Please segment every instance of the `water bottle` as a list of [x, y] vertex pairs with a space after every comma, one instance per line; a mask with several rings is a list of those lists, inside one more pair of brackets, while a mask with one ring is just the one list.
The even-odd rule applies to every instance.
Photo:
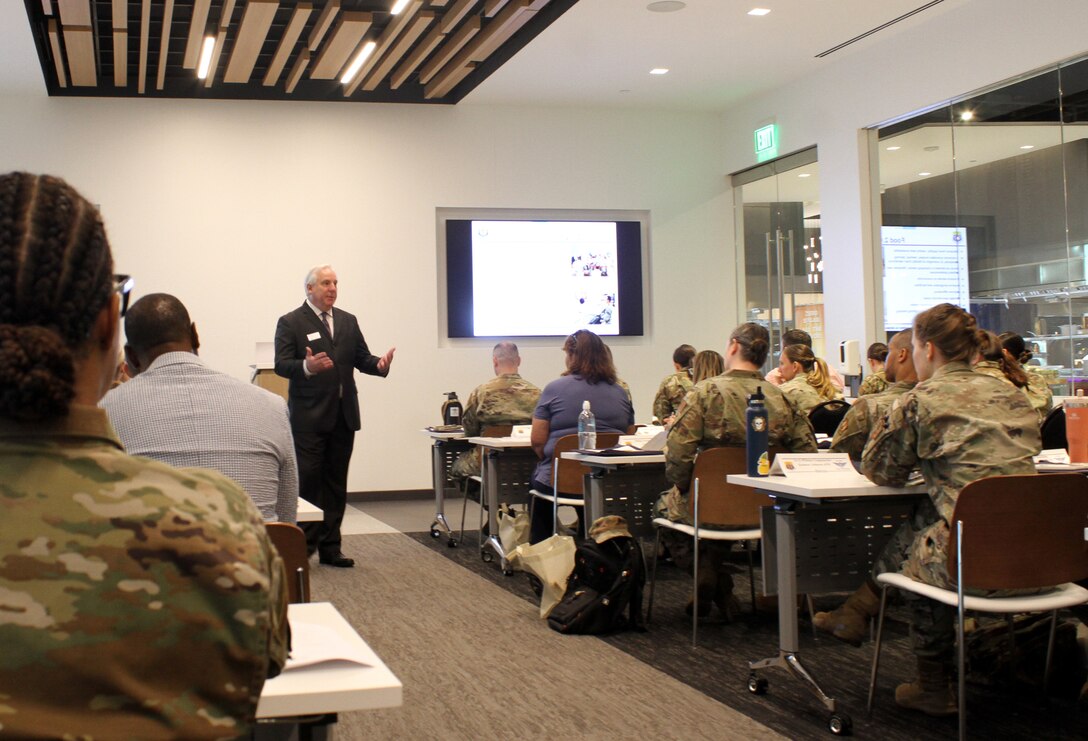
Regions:
[[580, 450], [589, 450], [596, 449], [596, 431], [595, 416], [591, 410], [591, 406], [590, 401], [585, 400], [578, 418], [578, 446]]
[[463, 409], [461, 402], [458, 399], [456, 392], [447, 392], [447, 400], [443, 402], [442, 409], [443, 425], [460, 425]]
[[747, 475], [752, 476], [767, 476], [769, 471], [768, 450], [768, 418], [761, 387], [757, 387], [756, 392], [748, 396], [748, 406], [746, 412], [747, 433], [746, 440], [746, 447]]

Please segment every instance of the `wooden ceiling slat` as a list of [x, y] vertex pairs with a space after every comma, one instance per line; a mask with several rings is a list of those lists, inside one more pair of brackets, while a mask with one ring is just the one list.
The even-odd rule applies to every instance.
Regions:
[[345, 96], [350, 96], [358, 89], [363, 81], [385, 56], [402, 31], [409, 23], [422, 6], [424, 0], [410, 0], [407, 6], [389, 22], [379, 38], [375, 50], [363, 64], [353, 81], [346, 87], [344, 92]]
[[89, 0], [58, 0], [57, 5], [62, 26], [66, 27], [73, 26], [90, 28], [92, 24]]
[[225, 0], [224, 5], [218, 23], [218, 29], [207, 76], [205, 80], [205, 88], [211, 88], [214, 83], [219, 63], [225, 44], [226, 38], [235, 8], [235, 0]]
[[224, 31], [228, 29], [232, 21], [232, 17], [235, 9], [236, 0], [225, 0], [222, 13], [221, 13], [219, 21], [219, 30]]
[[114, 85], [117, 87], [127, 87], [127, 62], [128, 40], [128, 31], [124, 29], [113, 29], [113, 59]]
[[472, 52], [470, 60], [478, 63], [483, 61], [535, 15], [533, 11], [529, 11], [530, 0], [510, 0], [507, 6], [495, 19], [491, 21], [481, 33], [475, 37], [469, 47]]
[[424, 87], [424, 97], [429, 100], [442, 97], [447, 94], [477, 66], [474, 62], [466, 62], [460, 66], [451, 65], [444, 69], [441, 74], [434, 78], [431, 83]]
[[141, 15], [137, 85], [139, 94], [144, 94], [146, 87], [146, 80], [149, 40], [150, 14], [150, 0], [142, 0]]
[[164, 86], [165, 80], [166, 62], [167, 63], [173, 12], [174, 6], [174, 0], [166, 0], [164, 9], [156, 85], [156, 89], [162, 90]]
[[404, 61], [394, 72], [390, 80], [391, 89], [398, 89], [410, 76], [417, 68], [445, 38], [440, 27], [436, 25], [426, 37], [415, 47]]
[[297, 5], [283, 34], [272, 61], [263, 80], [263, 85], [272, 86], [276, 84], [298, 40], [313, 9], [312, 5], [306, 1]]
[[337, 77], [373, 23], [373, 14], [364, 12], [346, 12], [341, 14], [335, 29], [319, 54], [309, 75], [311, 79], [333, 79]]
[[53, 16], [53, 9], [51, 0], [42, 0], [42, 4], [43, 12], [46, 16]]
[[402, 36], [397, 41], [384, 58], [375, 68], [364, 82], [363, 89], [367, 91], [373, 91], [389, 73], [393, 67], [404, 55], [431, 24], [436, 16], [435, 11], [424, 11], [419, 13]]
[[224, 77], [225, 83], [248, 83], [255, 65], [279, 6], [278, 0], [249, 0], [246, 5], [240, 27], [236, 36]]
[[298, 56], [295, 63], [290, 72], [287, 79], [286, 90], [288, 94], [292, 93], [302, 76], [309, 63], [311, 54], [309, 49], [303, 49]]
[[336, 15], [340, 8], [340, 0], [327, 0], [325, 7], [322, 10], [311, 32], [308, 42], [310, 52], [318, 51], [317, 50], [321, 42], [331, 25]]
[[112, 11], [111, 18], [113, 30], [127, 30], [128, 24], [127, 22], [128, 0], [112, 0]]
[[88, 87], [97, 87], [97, 75], [95, 62], [93, 33], [90, 27], [64, 25], [63, 30], [65, 49], [67, 54], [70, 77], [73, 86]]
[[473, 8], [477, 4], [478, 0], [458, 0], [443, 16], [440, 22], [440, 27], [443, 33], [448, 34], [454, 29]]
[[462, 47], [482, 29], [482, 20], [478, 16], [469, 19], [457, 32], [450, 37], [442, 47], [424, 66], [420, 72], [419, 79], [422, 84], [428, 83], [435, 74], [440, 70], [460, 51]]
[[56, 19], [48, 19], [47, 32], [59, 86], [62, 88], [67, 88], [67, 77], [65, 69], [65, 64], [60, 44], [58, 25]]
[[432, 7], [441, 8], [446, 6], [448, 0], [430, 0], [432, 1], [428, 4]]
[[489, 18], [494, 17], [497, 13], [503, 9], [507, 2], [507, 0], [485, 0], [484, 9], [484, 15]]
[[210, 0], [196, 0], [193, 4], [193, 11], [183, 61], [183, 69], [196, 69], [198, 62], [202, 44], [207, 25], [207, 21], [210, 8]]

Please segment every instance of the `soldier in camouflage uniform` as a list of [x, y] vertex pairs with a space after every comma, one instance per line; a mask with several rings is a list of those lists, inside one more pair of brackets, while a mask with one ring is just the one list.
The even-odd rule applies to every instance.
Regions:
[[883, 392], [889, 385], [884, 366], [889, 352], [889, 346], [883, 343], [878, 342], [870, 345], [867, 352], [867, 358], [870, 368], [870, 374], [863, 381], [858, 392], [858, 397], [866, 395]]
[[[473, 390], [468, 399], [462, 414], [462, 424], [466, 438], [478, 436], [487, 425], [516, 424], [530, 424], [540, 392], [539, 388], [522, 378], [518, 373], [521, 360], [516, 344], [508, 341], [497, 343], [493, 349], [493, 365], [495, 377]], [[456, 480], [480, 475], [480, 458], [479, 449], [474, 447], [472, 451], [463, 452], [450, 468], [450, 476]]]
[[[913, 359], [921, 383], [898, 399], [869, 441], [862, 455], [862, 472], [879, 485], [902, 486], [916, 467], [921, 469], [929, 496], [897, 533], [874, 566], [874, 573], [900, 571], [915, 579], [941, 587], [952, 586], [946, 569], [950, 521], [959, 492], [970, 482], [990, 476], [1035, 473], [1032, 458], [1040, 449], [1038, 418], [1025, 396], [1007, 383], [973, 372], [969, 364], [984, 339], [972, 315], [951, 304], [941, 304], [918, 315], [914, 321]], [[908, 592], [903, 595], [912, 611], [911, 636], [920, 679], [897, 687], [896, 704], [933, 715], [951, 715], [958, 711], [951, 683], [955, 609]], [[872, 582], [856, 592], [840, 610], [872, 615], [880, 603]]]
[[[692, 472], [698, 451], [715, 447], [745, 445], [747, 397], [762, 388], [768, 415], [768, 435], [770, 443], [794, 452], [817, 452], [815, 438], [807, 417], [798, 411], [778, 389], [761, 378], [759, 371], [769, 349], [769, 338], [766, 328], [750, 323], [739, 326], [733, 333], [726, 351], [726, 373], [697, 383], [678, 411], [666, 442], [666, 479], [674, 486], [663, 494], [656, 506], [656, 516], [691, 524], [688, 503]], [[711, 597], [728, 619], [736, 611], [731, 575], [720, 572], [730, 545], [724, 543], [703, 546], [708, 550], [700, 552], [700, 572], [699, 594], [700, 611], [709, 610]], [[677, 566], [689, 569], [692, 562], [692, 538], [663, 529], [662, 535]]]
[[695, 355], [695, 347], [684, 343], [674, 351], [673, 356], [674, 373], [667, 376], [661, 381], [653, 403], [653, 415], [661, 424], [665, 424], [676, 412], [688, 391], [692, 388], [691, 366]]
[[1002, 380], [1019, 389], [1027, 398], [1039, 415], [1041, 421], [1052, 408], [1052, 397], [1049, 388], [1038, 374], [1029, 373], [1003, 346], [1000, 339], [991, 332], [984, 331], [985, 338], [981, 346], [978, 358], [974, 365], [975, 372]]
[[795, 344], [784, 347], [780, 360], [779, 372], [783, 382], [778, 388], [784, 393], [798, 411], [806, 415], [815, 407], [824, 402], [842, 398], [842, 394], [831, 383], [826, 364], [814, 356], [810, 347], [800, 344]]
[[913, 333], [908, 329], [900, 332], [891, 339], [885, 361], [885, 367], [882, 371], [891, 383], [883, 392], [858, 398], [840, 423], [832, 439], [831, 452], [847, 453], [853, 461], [860, 461], [863, 450], [873, 428], [881, 421], [893, 402], [917, 384], [917, 376], [913, 366], [911, 338]]
[[265, 677], [284, 666], [286, 650], [286, 585], [283, 564], [267, 536], [261, 516], [245, 492], [223, 475], [207, 471], [185, 471], [125, 454], [97, 402], [111, 385], [118, 348], [120, 297], [132, 284], [111, 279], [112, 261], [98, 210], [59, 179], [15, 173], [0, 177], [0, 287], [0, 500], [4, 511], [0, 533], [0, 735], [16, 738], [159, 739], [216, 739], [241, 737], [249, 733]]
[[1020, 335], [1012, 332], [1005, 332], [1000, 335], [999, 339], [1007, 356], [1021, 365], [1027, 377], [1028, 385], [1022, 389], [1029, 399], [1033, 406], [1043, 419], [1053, 409], [1053, 396], [1047, 377], [1042, 373], [1027, 364], [1034, 356]]

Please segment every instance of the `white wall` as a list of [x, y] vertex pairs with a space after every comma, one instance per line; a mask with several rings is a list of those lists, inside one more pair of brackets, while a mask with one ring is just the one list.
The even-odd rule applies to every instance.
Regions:
[[862, 347], [878, 338], [876, 262], [868, 145], [863, 129], [935, 105], [1047, 65], [1088, 53], [1088, 9], [1082, 0], [956, 0], [873, 36], [827, 59], [827, 66], [816, 74], [723, 113], [724, 172], [733, 172], [755, 164], [752, 148], [753, 131], [773, 117], [779, 126], [780, 152], [787, 153], [818, 145], [822, 234], [825, 265], [825, 314], [829, 349], [843, 339], [862, 339]]
[[[490, 342], [439, 342], [435, 207], [648, 209], [651, 213], [648, 335], [611, 341], [619, 372], [632, 386], [638, 419], [649, 420], [656, 384], [670, 369], [671, 350], [681, 342], [722, 350], [735, 316], [731, 199], [721, 168], [720, 119], [706, 114], [511, 108], [131, 100], [51, 99], [40, 96], [0, 98], [0, 167], [61, 174], [103, 209], [118, 271], [136, 276], [136, 296], [158, 291], [174, 293], [187, 305], [202, 335], [202, 356], [214, 367], [246, 379], [255, 341], [272, 339], [277, 318], [303, 301], [302, 280], [312, 263], [332, 262], [340, 278], [339, 306], [356, 314], [375, 354], [395, 344], [398, 352], [388, 380], [359, 376], [363, 421], [349, 478], [351, 492], [429, 488], [428, 441], [417, 430], [437, 422], [442, 393], [455, 388], [463, 398], [490, 373]], [[523, 340], [523, 375], [541, 385], [557, 376], [563, 365], [558, 340]]]

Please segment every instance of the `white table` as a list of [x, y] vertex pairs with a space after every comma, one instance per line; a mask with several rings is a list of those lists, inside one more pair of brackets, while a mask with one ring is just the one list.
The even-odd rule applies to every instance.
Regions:
[[299, 621], [319, 624], [330, 629], [356, 652], [367, 654], [367, 666], [342, 662], [321, 664], [293, 669], [289, 666], [280, 675], [265, 682], [257, 707], [256, 718], [271, 718], [326, 714], [401, 706], [403, 701], [402, 684], [331, 603], [288, 604], [288, 618], [291, 623]]
[[436, 515], [430, 529], [431, 537], [440, 538], [444, 530], [448, 538], [447, 544], [451, 547], [457, 546], [457, 540], [453, 536], [453, 531], [447, 520], [444, 508], [449, 469], [458, 454], [471, 448], [462, 431], [444, 432], [425, 429], [421, 431], [432, 439], [432, 480], [435, 496]]
[[499, 472], [499, 460], [502, 456], [519, 453], [524, 457], [530, 457], [529, 462], [535, 461], [536, 457], [532, 450], [529, 437], [473, 437], [466, 440], [470, 443], [481, 446], [481, 477], [482, 499], [486, 499], [488, 508], [489, 537], [481, 546], [481, 557], [486, 561], [491, 561], [496, 553], [499, 557], [502, 570], [508, 574], [512, 572], [505, 557], [505, 553], [498, 535], [498, 512], [500, 505], [500, 488], [524, 489], [525, 501], [528, 501], [529, 481], [501, 482]]
[[766, 681], [755, 674], [757, 670], [777, 667], [784, 669], [808, 685], [829, 713], [829, 727], [838, 734], [851, 724], [850, 718], [840, 711], [835, 700], [823, 691], [815, 678], [802, 664], [798, 655], [799, 641], [796, 607], [797, 602], [797, 547], [796, 543], [797, 513], [799, 509], [837, 502], [854, 504], [896, 499], [909, 501], [926, 495], [925, 486], [899, 487], [878, 486], [861, 477], [827, 474], [787, 477], [780, 476], [762, 477], [735, 474], [726, 476], [729, 483], [754, 488], [774, 498], [774, 533], [776, 540], [775, 551], [778, 575], [779, 633], [779, 652], [775, 657], [750, 662], [749, 690], [760, 695], [766, 688]]
[[296, 522], [319, 522], [323, 520], [323, 510], [310, 502], [300, 497], [297, 504]]
[[[584, 491], [587, 527], [597, 519], [605, 514], [606, 488], [608, 482], [621, 478], [623, 473], [631, 472], [636, 475], [623, 483], [630, 484], [657, 482], [651, 484], [653, 500], [664, 490], [661, 477], [665, 459], [665, 453], [620, 455], [604, 455], [575, 452], [563, 452], [561, 458], [575, 460], [590, 468], [590, 475]], [[629, 513], [626, 518], [630, 527], [634, 526], [636, 518]], [[650, 501], [646, 514], [648, 514], [654, 502]], [[647, 524], [652, 522], [652, 516], [646, 518]]]

